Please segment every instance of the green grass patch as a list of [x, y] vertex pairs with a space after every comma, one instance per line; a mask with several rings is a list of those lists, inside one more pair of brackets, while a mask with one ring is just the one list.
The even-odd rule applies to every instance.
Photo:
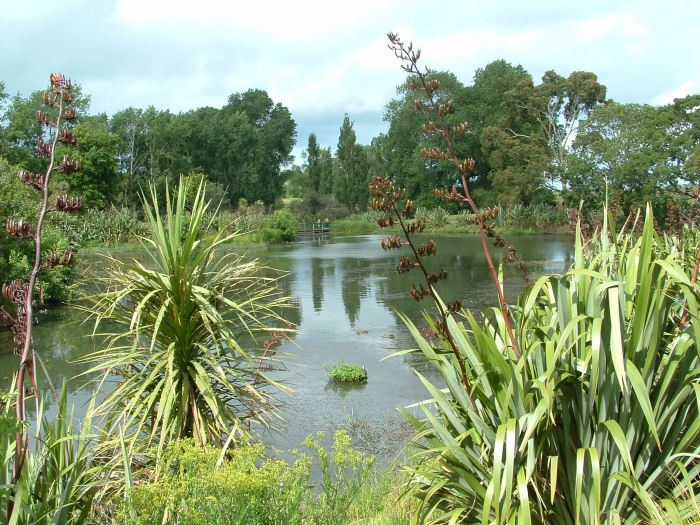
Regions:
[[367, 234], [374, 233], [380, 230], [376, 223], [363, 220], [342, 219], [344, 220], [336, 220], [332, 222], [332, 233]]
[[341, 382], [345, 383], [350, 382], [361, 382], [367, 380], [367, 370], [362, 366], [350, 365], [341, 360], [330, 368], [326, 368], [326, 372], [329, 378], [333, 381]]

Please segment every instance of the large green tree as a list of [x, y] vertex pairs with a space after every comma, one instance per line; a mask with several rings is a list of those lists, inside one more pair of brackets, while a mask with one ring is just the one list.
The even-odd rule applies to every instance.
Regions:
[[261, 200], [266, 203], [271, 203], [281, 196], [284, 181], [281, 175], [281, 168], [292, 161], [291, 152], [296, 140], [296, 125], [288, 109], [279, 103], [275, 104], [265, 91], [256, 89], [240, 94], [230, 95], [228, 105], [221, 109], [223, 114], [241, 113], [246, 116], [255, 133], [254, 149], [256, 162], [252, 173], [248, 173], [248, 180], [252, 177], [252, 186], [243, 186], [234, 178], [232, 186], [233, 197], [245, 197], [249, 200]]
[[107, 118], [105, 114], [86, 118], [75, 130], [77, 137], [77, 145], [74, 156], [82, 160], [82, 170], [67, 177], [56, 177], [57, 182], [63, 179], [69, 188], [68, 193], [83, 198], [86, 207], [102, 208], [112, 203], [119, 189], [120, 178], [118, 173], [117, 150], [118, 138], [114, 135], [109, 133]]
[[310, 186], [312, 190], [318, 192], [320, 187], [321, 177], [321, 169], [322, 167], [320, 161], [321, 151], [315, 134], [311, 133], [308, 138], [308, 143], [306, 151], [306, 169], [308, 176]]
[[295, 139], [295, 124], [287, 108], [272, 101], [264, 90], [250, 90], [244, 93], [231, 95], [226, 105], [220, 109], [204, 107], [176, 115], [150, 107], [145, 110], [130, 108], [114, 115], [110, 123], [112, 132], [119, 137], [119, 160], [123, 190], [128, 200], [134, 199], [135, 192], [147, 182], [155, 182], [158, 188], [164, 188], [164, 181], [184, 173], [199, 172], [206, 174], [208, 180], [227, 188], [228, 200], [235, 204], [240, 198], [271, 203], [280, 195], [284, 179], [280, 169], [292, 159], [290, 155]]
[[5, 86], [4, 82], [0, 81], [0, 155], [3, 155], [5, 141], [4, 134], [4, 126], [3, 124], [6, 116], [4, 108], [6, 102], [9, 97], [5, 90]]
[[329, 148], [321, 148], [315, 134], [309, 134], [307, 149], [301, 154], [306, 161], [302, 167], [294, 167], [289, 172], [290, 179], [287, 185], [287, 194], [303, 198], [302, 206], [298, 211], [305, 214], [309, 214], [315, 217], [321, 210], [332, 202], [333, 182], [334, 159]]
[[[575, 158], [570, 158], [567, 169], [568, 196], [573, 201], [584, 200], [588, 206], [599, 207], [605, 197], [606, 189], [616, 191], [622, 196], [624, 208], [628, 211], [635, 206], [642, 206], [648, 201], [653, 204], [658, 214], [662, 218], [667, 199], [677, 193], [685, 193], [700, 183], [700, 174], [692, 169], [692, 162], [700, 143], [700, 95], [691, 95], [664, 106], [656, 107], [649, 105], [610, 103], [596, 108], [590, 117], [581, 123], [574, 145]], [[684, 168], [690, 161], [690, 169]]]
[[469, 182], [473, 188], [489, 188], [492, 182], [488, 176], [495, 170], [504, 166], [494, 166], [490, 154], [490, 144], [484, 144], [484, 130], [494, 127], [502, 130], [504, 121], [508, 116], [503, 106], [506, 94], [521, 82], [532, 80], [530, 74], [520, 65], [513, 65], [503, 59], [499, 59], [490, 63], [483, 68], [476, 69], [473, 79], [473, 84], [464, 88], [459, 92], [455, 101], [455, 106], [463, 108], [463, 119], [469, 123], [469, 132], [461, 141], [465, 144], [467, 156], [475, 159], [475, 167], [470, 176]]
[[[4, 125], [0, 147], [0, 155], [4, 156], [10, 163], [16, 165], [33, 172], [41, 172], [44, 167], [44, 160], [36, 156], [36, 147], [37, 139], [44, 131], [41, 125], [37, 122], [36, 111], [43, 106], [43, 91], [36, 91], [26, 97], [16, 94], [5, 107], [1, 120]], [[77, 110], [78, 118], [71, 126], [78, 125], [88, 112], [91, 97], [83, 95], [79, 85], [74, 85], [73, 90], [74, 101], [72, 106]]]
[[488, 156], [488, 164], [491, 169], [489, 176], [495, 198], [500, 204], [530, 203], [536, 201], [540, 197], [544, 179], [543, 175], [547, 170], [550, 164], [549, 153], [541, 141], [537, 140], [536, 134], [527, 133], [522, 128], [519, 135], [514, 135], [511, 128], [507, 128], [496, 126], [488, 126], [482, 132], [481, 139], [483, 150]]
[[[524, 81], [532, 82], [531, 76], [519, 65], [515, 66], [503, 60], [497, 60], [474, 72], [473, 85], [465, 86], [450, 72], [432, 72], [429, 78], [440, 82], [438, 104], [453, 101], [454, 110], [446, 117], [449, 126], [468, 122], [469, 131], [456, 142], [457, 155], [462, 158], [475, 158], [475, 168], [470, 174], [468, 181], [472, 190], [476, 189], [480, 205], [512, 197], [514, 179], [519, 183], [518, 177], [523, 170], [523, 158], [528, 156], [527, 147], [519, 145], [516, 151], [493, 153], [494, 146], [501, 142], [513, 145], [512, 136], [504, 133], [506, 126], [522, 132], [522, 123], [513, 118], [510, 123], [508, 111], [504, 104], [508, 92]], [[432, 193], [434, 188], [462, 185], [454, 169], [444, 163], [425, 159], [421, 154], [421, 149], [440, 145], [438, 137], [424, 134], [421, 127], [426, 118], [415, 110], [416, 93], [407, 88], [414, 79], [409, 79], [408, 83], [397, 90], [400, 95], [386, 106], [385, 119], [390, 122], [389, 131], [373, 140], [372, 170], [378, 174], [390, 177], [399, 187], [406, 187], [408, 196], [422, 204], [434, 204]], [[520, 184], [522, 190], [529, 196], [531, 184]], [[506, 197], [490, 191], [494, 182], [498, 191]], [[536, 164], [541, 167], [537, 150], [538, 163], [528, 163], [529, 170]], [[493, 176], [498, 171], [500, 176]]]
[[[481, 134], [483, 151], [487, 157], [490, 170], [489, 177], [500, 202], [530, 202], [538, 200], [550, 200], [561, 191], [567, 180], [565, 173], [568, 158], [571, 153], [571, 144], [581, 120], [590, 115], [594, 108], [605, 100], [606, 88], [598, 82], [595, 74], [587, 72], [574, 72], [567, 79], [550, 70], [542, 78], [542, 84], [535, 85], [530, 75], [523, 75], [524, 71], [518, 71], [520, 79], [500, 96], [500, 117], [484, 128]], [[507, 78], [514, 80], [518, 78], [514, 70]]]
[[[384, 119], [390, 123], [388, 132], [374, 139], [372, 146], [372, 171], [380, 175], [387, 176], [399, 187], [406, 188], [408, 197], [420, 203], [434, 203], [432, 193], [434, 188], [449, 187], [458, 182], [454, 170], [443, 164], [432, 160], [426, 160], [421, 154], [421, 149], [438, 145], [437, 137], [425, 135], [422, 131], [422, 125], [425, 121], [425, 115], [415, 109], [417, 93], [410, 89], [411, 82], [415, 82], [415, 78], [409, 78], [407, 83], [397, 88], [398, 97], [389, 102], [385, 109]], [[454, 74], [447, 72], [432, 72], [429, 79], [439, 81], [441, 86], [438, 95], [438, 103], [446, 103], [457, 98], [458, 94], [464, 87]], [[456, 124], [465, 120], [464, 107], [455, 104], [458, 113], [449, 116], [450, 124]], [[468, 156], [469, 145], [460, 141], [458, 154]]]
[[[605, 101], [606, 87], [598, 82], [597, 77], [594, 73], [582, 71], [572, 72], [567, 79], [551, 69], [543, 75], [541, 84], [535, 86], [531, 79], [522, 80], [512, 89], [505, 93], [504, 107], [508, 115], [508, 123], [505, 129], [513, 138], [529, 144], [534, 147], [538, 141], [548, 150], [551, 160], [550, 165], [543, 174], [543, 183], [548, 189], [558, 191], [565, 182], [565, 169], [567, 157], [571, 152], [571, 144], [576, 134], [580, 121], [588, 117], [597, 106]], [[522, 130], [511, 128], [519, 122], [536, 124]]]
[[319, 193], [324, 194], [330, 194], [333, 192], [334, 182], [333, 175], [334, 177], [334, 165], [336, 161], [333, 156], [330, 147], [320, 149], [318, 163], [320, 168], [319, 171]]

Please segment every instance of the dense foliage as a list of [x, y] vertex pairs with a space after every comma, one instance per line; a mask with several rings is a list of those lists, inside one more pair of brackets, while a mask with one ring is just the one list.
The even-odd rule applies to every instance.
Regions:
[[463, 382], [455, 355], [423, 338], [409, 319], [405, 319], [423, 354], [444, 378], [448, 390], [443, 391], [420, 375], [431, 397], [422, 420], [406, 414], [418, 431], [417, 446], [422, 449], [408, 469], [414, 474], [410, 492], [422, 501], [417, 523], [439, 511], [447, 512], [440, 520], [460, 519], [501, 523], [598, 523], [612, 519], [633, 522], [648, 513], [663, 521], [652, 502], [673, 491], [677, 478], [694, 469], [700, 450], [696, 373], [700, 360], [699, 346], [700, 290], [676, 245], [661, 245], [653, 230], [653, 216], [648, 212], [642, 237], [603, 229], [589, 245], [577, 240], [574, 266], [565, 275], [543, 277], [521, 296], [514, 313], [519, 354], [509, 346], [501, 310], [491, 309], [481, 323], [469, 312], [464, 323], [449, 317], [448, 332], [458, 346], [462, 363], [466, 365], [469, 383]]
[[[566, 78], [549, 70], [537, 86], [528, 72], [503, 60], [497, 60], [476, 71], [471, 85], [464, 85], [450, 72], [432, 72], [429, 79], [440, 81], [440, 103], [454, 102], [446, 119], [450, 126], [467, 121], [470, 129], [455, 146], [457, 156], [474, 158], [475, 166], [467, 181], [480, 205], [537, 203], [578, 205], [582, 199], [587, 210], [600, 210], [607, 191], [624, 193], [623, 210], [626, 214], [651, 201], [658, 220], [665, 219], [667, 199], [672, 199], [682, 207], [688, 207], [688, 192], [700, 182], [699, 159], [700, 144], [698, 95], [691, 95], [660, 107], [616, 103], [606, 99], [606, 89], [592, 72], [573, 72]], [[416, 94], [409, 88], [415, 79], [411, 78], [398, 89], [398, 97], [387, 104], [385, 115], [389, 130], [372, 141], [373, 172], [391, 179], [397, 186], [406, 188], [408, 198], [428, 207], [436, 206], [431, 191], [462, 183], [439, 162], [424, 159], [420, 150], [438, 145], [439, 136], [420, 132], [426, 117], [416, 110]]]
[[268, 242], [290, 242], [296, 240], [297, 226], [297, 220], [292, 212], [289, 209], [285, 208], [276, 211], [266, 220], [264, 225], [261, 229], [263, 239]]
[[[0, 215], [3, 219], [24, 220], [35, 224], [38, 217], [38, 197], [35, 191], [20, 181], [17, 167], [10, 165], [0, 157]], [[15, 279], [28, 280], [34, 253], [34, 244], [28, 240], [19, 241], [11, 238], [4, 229], [0, 234], [0, 281], [9, 282]], [[58, 266], [48, 269], [40, 275], [39, 283], [43, 291], [43, 300], [46, 302], [66, 300], [71, 292], [68, 286], [75, 270], [70, 266]], [[44, 250], [62, 253], [71, 247], [70, 240], [62, 231], [60, 224], [66, 217], [66, 215], [50, 217], [44, 226], [42, 240]]]
[[[171, 523], [198, 525], [218, 524], [297, 525], [312, 523], [318, 525], [338, 525], [346, 522], [346, 518], [368, 479], [369, 470], [373, 463], [373, 458], [353, 449], [348, 435], [344, 430], [335, 433], [331, 450], [326, 450], [322, 444], [325, 433], [307, 437], [303, 445], [310, 451], [310, 455], [294, 451], [295, 461], [291, 464], [281, 460], [266, 457], [264, 445], [244, 443], [225, 454], [217, 447], [201, 447], [191, 440], [182, 440], [168, 446], [160, 462], [163, 475], [135, 485], [128, 491], [121, 522], [141, 525]], [[317, 462], [321, 477], [316, 494], [312, 489], [310, 474], [313, 459]]]
[[574, 151], [567, 161], [566, 172], [567, 190], [573, 198], [585, 198], [586, 207], [599, 209], [605, 199], [606, 187], [620, 193], [624, 210], [629, 210], [651, 202], [655, 210], [665, 217], [667, 202], [671, 198], [681, 203], [700, 182], [700, 171], [692, 165], [693, 155], [697, 155], [700, 147], [700, 94], [674, 100], [673, 104], [656, 107], [647, 105], [608, 103], [595, 109], [589, 118], [582, 122], [573, 145]]
[[[165, 182], [190, 172], [200, 172], [223, 197], [223, 207], [236, 207], [241, 198], [270, 206], [285, 196], [301, 199], [294, 209], [304, 219], [330, 215], [335, 218], [367, 208], [366, 184], [373, 173], [388, 177], [399, 187], [404, 187], [415, 203], [434, 208], [433, 189], [461, 183], [438, 162], [422, 158], [421, 149], [435, 147], [439, 137], [422, 134], [423, 115], [415, 111], [416, 100], [408, 81], [397, 89], [397, 97], [387, 103], [384, 118], [389, 128], [365, 146], [357, 143], [350, 114], [340, 124], [337, 145], [322, 147], [315, 132], [310, 134], [300, 163], [292, 164], [291, 151], [296, 142], [296, 125], [288, 109], [259, 88], [232, 94], [222, 108], [203, 107], [177, 114], [167, 110], [127, 108], [112, 115], [87, 115], [90, 99], [77, 88], [75, 104], [83, 116], [75, 125], [85, 166], [81, 176], [65, 182], [71, 192], [82, 197], [88, 206], [101, 208], [117, 204], [139, 209], [139, 189], [155, 183], [161, 197]], [[481, 205], [540, 204], [578, 206], [582, 199], [587, 210], [600, 210], [606, 190], [624, 195], [621, 204], [625, 214], [651, 201], [658, 221], [664, 222], [669, 199], [684, 210], [689, 190], [700, 181], [700, 136], [698, 132], [698, 95], [691, 95], [660, 107], [607, 101], [607, 91], [593, 72], [575, 71], [567, 77], [548, 70], [538, 84], [523, 67], [498, 59], [475, 71], [469, 84], [451, 72], [431, 72], [430, 78], [441, 82], [441, 103], [453, 103], [447, 119], [450, 125], [469, 122], [469, 131], [456, 146], [458, 156], [476, 159], [468, 181]], [[41, 93], [10, 98], [0, 89], [0, 154], [12, 165], [34, 170], [33, 140], [37, 127], [32, 115]]]

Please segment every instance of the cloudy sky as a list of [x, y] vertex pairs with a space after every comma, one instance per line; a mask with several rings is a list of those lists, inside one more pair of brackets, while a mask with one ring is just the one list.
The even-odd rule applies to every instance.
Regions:
[[577, 1], [547, 0], [508, 1], [443, 0], [356, 0], [341, 3], [330, 0], [267, 1], [185, 0], [0, 0], [0, 78], [9, 93], [26, 95], [47, 85], [49, 72], [61, 72], [75, 79], [92, 98], [91, 112], [112, 114], [130, 106], [185, 111], [205, 106], [222, 107], [229, 94], [259, 87], [290, 109], [297, 124], [297, 158], [306, 145], [309, 132], [316, 132], [322, 145], [335, 147], [344, 112], [354, 121], [359, 143], [366, 143], [388, 127], [382, 119], [384, 107], [404, 77], [398, 63], [387, 48], [385, 33], [391, 31], [421, 47], [424, 66], [453, 71], [462, 82], [470, 84], [475, 70], [501, 57], [513, 64], [521, 64], [537, 80], [550, 68], [565, 76], [576, 70], [593, 71], [608, 88], [608, 97], [623, 102], [664, 104], [679, 96], [700, 92], [700, 0]]

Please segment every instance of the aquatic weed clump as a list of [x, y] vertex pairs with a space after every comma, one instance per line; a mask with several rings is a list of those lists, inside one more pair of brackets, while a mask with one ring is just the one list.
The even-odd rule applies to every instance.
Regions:
[[344, 383], [357, 382], [362, 382], [367, 380], [367, 372], [364, 366], [359, 366], [347, 364], [344, 360], [341, 360], [330, 368], [326, 367], [326, 372], [331, 381]]

